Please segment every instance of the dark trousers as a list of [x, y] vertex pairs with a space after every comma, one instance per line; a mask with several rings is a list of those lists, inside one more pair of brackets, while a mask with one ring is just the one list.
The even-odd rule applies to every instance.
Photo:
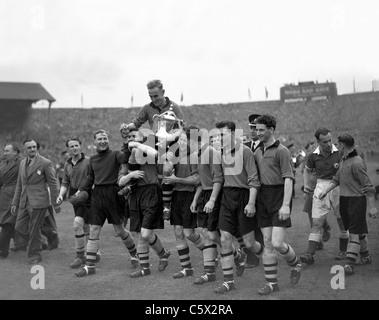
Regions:
[[[46, 244], [46, 239], [43, 239], [43, 242], [49, 247], [60, 242], [59, 241], [57, 230], [57, 226], [54, 214], [52, 207], [47, 207], [50, 214], [46, 216], [41, 229], [41, 234], [48, 239]], [[20, 217], [23, 216], [19, 213], [17, 216], [18, 224], [16, 220], [16, 224], [20, 231], [18, 231], [16, 227], [15, 233], [14, 242], [15, 247], [27, 247], [29, 239], [28, 225], [26, 221], [20, 221], [24, 219]]]
[[57, 226], [52, 206], [48, 207], [48, 210], [50, 214], [46, 216], [41, 231], [44, 236], [48, 239], [49, 244], [58, 240]]
[[11, 223], [6, 223], [1, 226], [0, 239], [0, 256], [5, 257], [7, 257], [9, 253], [9, 247], [11, 238], [14, 237], [15, 226]]
[[[15, 229], [19, 234], [22, 238], [28, 241], [28, 258], [33, 259], [37, 258], [41, 258], [42, 244], [42, 234], [41, 230], [45, 221], [45, 216], [49, 208], [35, 209], [28, 207], [21, 209], [20, 208], [17, 216]], [[51, 228], [46, 228], [46, 232], [50, 233], [49, 236], [52, 236], [50, 232]]]

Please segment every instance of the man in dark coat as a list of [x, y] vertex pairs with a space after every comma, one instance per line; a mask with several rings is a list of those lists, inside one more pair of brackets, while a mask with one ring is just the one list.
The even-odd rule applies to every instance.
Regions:
[[8, 257], [9, 249], [10, 239], [14, 237], [15, 231], [15, 225], [16, 217], [11, 214], [11, 204], [15, 191], [19, 169], [19, 166], [22, 159], [20, 156], [20, 150], [16, 143], [9, 143], [4, 148], [3, 156], [4, 160], [3, 164], [0, 168], [0, 225], [1, 229], [0, 236], [0, 259]]
[[244, 143], [247, 147], [248, 146], [254, 153], [258, 147], [258, 146], [260, 143], [260, 141], [257, 135], [256, 126], [256, 119], [261, 115], [257, 114], [253, 114], [249, 116], [249, 129], [251, 137], [251, 141]]

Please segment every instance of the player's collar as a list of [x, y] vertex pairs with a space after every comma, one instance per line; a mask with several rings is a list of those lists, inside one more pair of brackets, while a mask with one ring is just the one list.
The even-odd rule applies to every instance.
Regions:
[[[313, 152], [315, 154], [320, 155], [321, 151], [321, 149], [319, 145]], [[332, 146], [331, 153], [338, 152], [338, 150], [334, 144]]]

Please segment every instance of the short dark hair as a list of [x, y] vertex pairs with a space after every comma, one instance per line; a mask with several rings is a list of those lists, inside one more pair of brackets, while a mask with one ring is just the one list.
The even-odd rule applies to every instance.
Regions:
[[21, 152], [19, 147], [17, 143], [15, 142], [12, 142], [8, 143], [4, 146], [8, 146], [8, 145], [12, 146], [13, 151], [14, 151], [18, 154], [22, 153]]
[[103, 129], [100, 129], [95, 132], [94, 133], [94, 137], [93, 135], [94, 139], [96, 139], [96, 135], [102, 133], [100, 134], [104, 134], [109, 135], [107, 131]]
[[331, 131], [328, 129], [324, 127], [320, 127], [322, 128], [318, 128], [315, 133], [315, 136], [318, 141], [320, 136], [320, 135], [324, 135], [324, 136], [330, 133]]
[[66, 144], [65, 144], [67, 148], [68, 146], [69, 141], [76, 141], [81, 145], [82, 143], [80, 139], [76, 136], [72, 136], [68, 138], [67, 137]]
[[354, 139], [351, 135], [347, 134], [341, 134], [343, 135], [339, 135], [337, 139], [338, 141], [339, 142], [344, 144], [348, 147], [354, 147], [355, 141]]
[[231, 121], [227, 120], [222, 120], [224, 121], [216, 122], [215, 127], [219, 129], [225, 127], [229, 129], [233, 132], [235, 131], [236, 127], [235, 123]]
[[147, 83], [147, 87], [148, 89], [152, 89], [156, 87], [157, 88], [161, 90], [163, 89], [163, 84], [161, 80], [155, 79], [153, 80], [152, 80]]
[[24, 145], [28, 142], [32, 142], [33, 141], [37, 143], [34, 139], [27, 138], [29, 139], [25, 139], [23, 142], [23, 146]]
[[258, 124], [262, 124], [266, 126], [268, 128], [274, 128], [275, 131], [276, 127], [276, 121], [275, 117], [272, 116], [267, 114], [265, 114], [260, 116], [256, 119], [256, 123]]
[[[188, 140], [196, 141], [196, 139], [199, 143], [201, 140], [201, 134], [200, 129], [198, 126], [194, 125], [188, 125], [188, 126], [184, 128], [184, 132], [186, 135]], [[193, 135], [193, 134], [195, 131], [195, 135]], [[191, 134], [192, 131], [192, 135]]]

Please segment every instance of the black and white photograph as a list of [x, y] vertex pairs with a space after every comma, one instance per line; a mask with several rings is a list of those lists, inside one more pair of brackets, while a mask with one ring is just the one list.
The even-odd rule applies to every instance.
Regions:
[[250, 301], [295, 300], [379, 300], [379, 50], [379, 1], [327, 0], [234, 0], [138, 0], [1, 0], [0, 8], [0, 300], [127, 300], [140, 318], [154, 316], [185, 318], [210, 315], [241, 316], [251, 308]]

